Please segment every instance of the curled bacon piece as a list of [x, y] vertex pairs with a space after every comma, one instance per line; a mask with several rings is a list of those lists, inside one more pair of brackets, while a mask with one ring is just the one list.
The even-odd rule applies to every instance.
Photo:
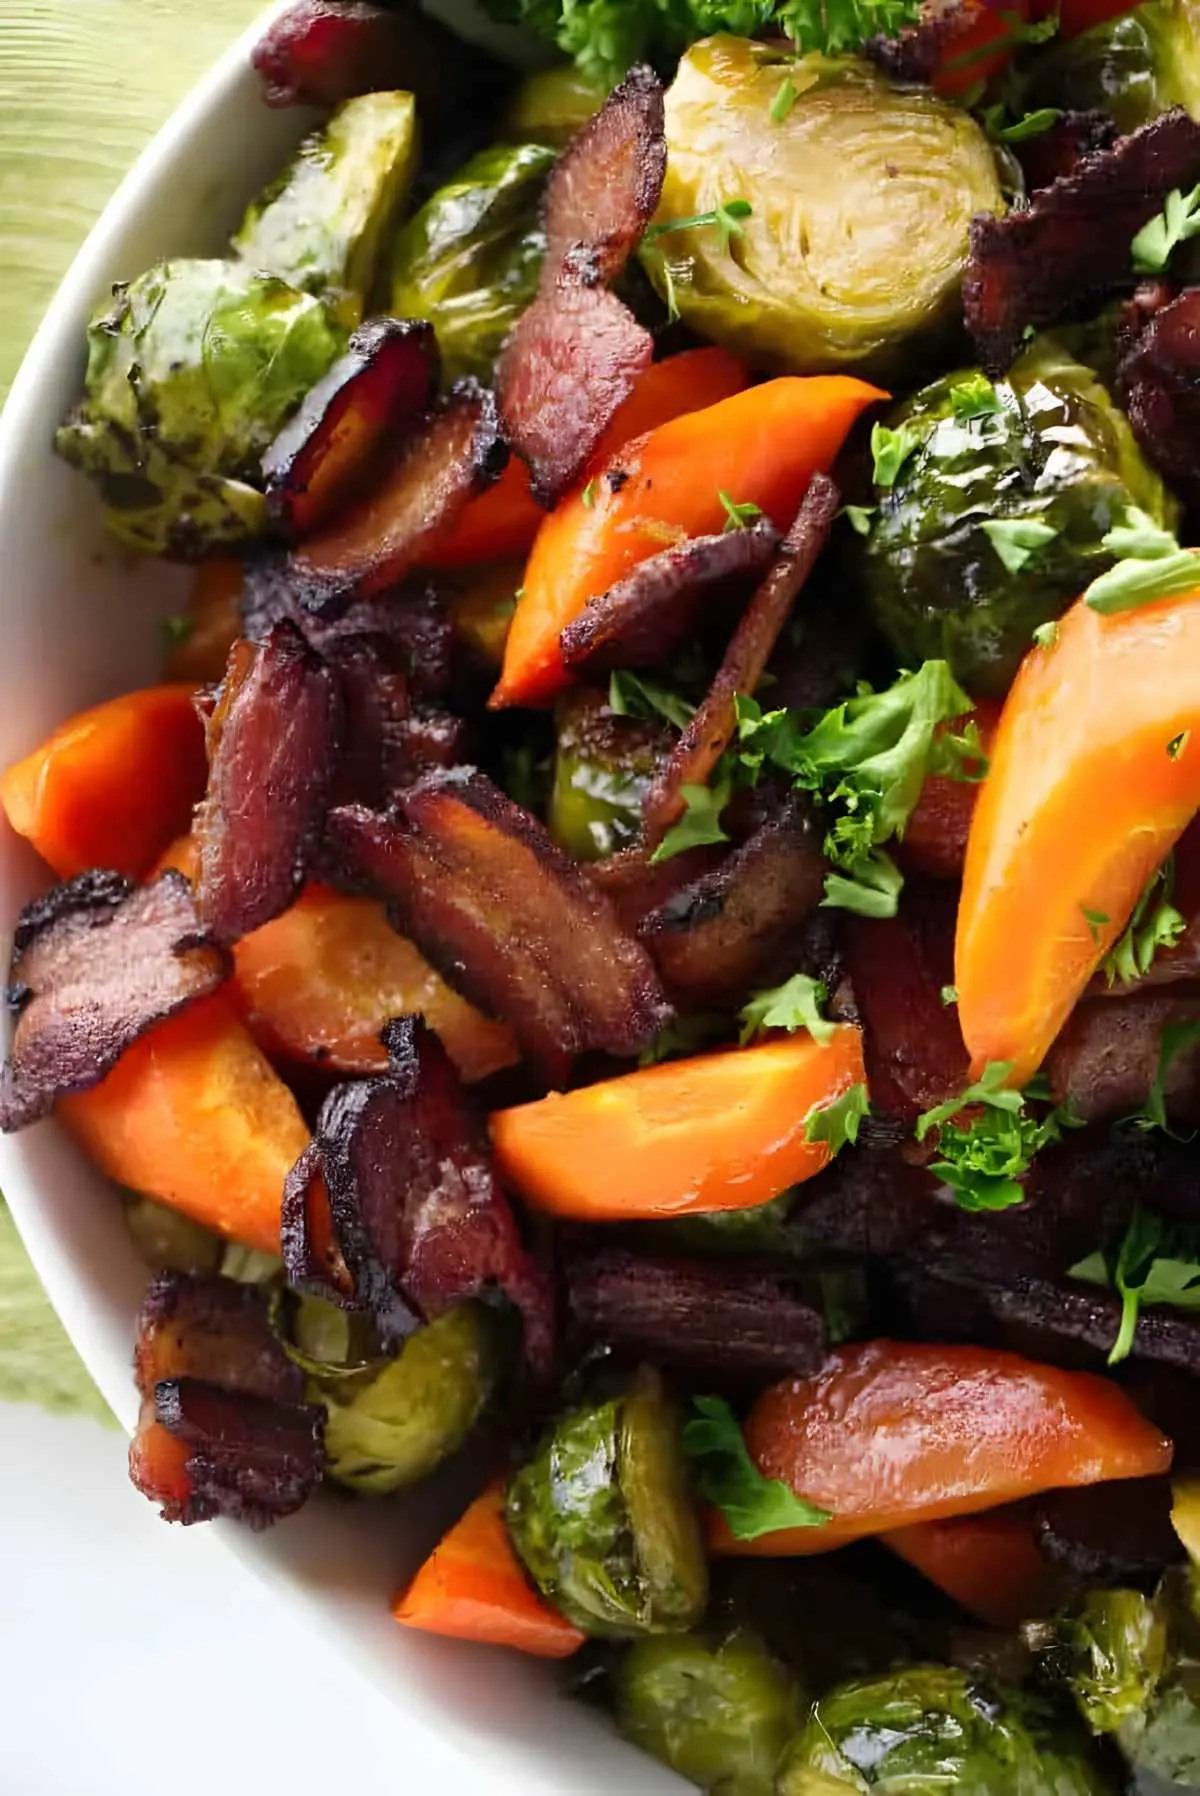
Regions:
[[768, 986], [797, 968], [787, 962], [805, 921], [822, 902], [826, 865], [817, 828], [808, 803], [796, 794], [715, 869], [682, 888], [646, 918], [639, 933], [651, 950], [671, 996], [696, 1006], [737, 1006], [756, 985]]
[[1145, 326], [1137, 333], [1127, 319], [1126, 350], [1118, 365], [1117, 392], [1128, 413], [1137, 440], [1151, 462], [1192, 507], [1200, 502], [1200, 288], [1190, 287], [1167, 302], [1149, 306], [1139, 291], [1126, 312], [1140, 311]]
[[97, 1085], [128, 1047], [152, 1025], [215, 990], [229, 974], [228, 958], [203, 930], [189, 884], [178, 872], [167, 871], [150, 886], [138, 888], [117, 873], [95, 872], [78, 875], [26, 908], [16, 926], [7, 1002], [17, 1018], [10, 1057], [0, 1074], [0, 1130], [19, 1130], [49, 1113], [58, 1097]]
[[1181, 109], [1174, 109], [1105, 149], [1086, 155], [1073, 172], [1035, 193], [1028, 207], [999, 217], [981, 214], [972, 221], [963, 291], [965, 320], [988, 373], [1002, 374], [1018, 351], [1025, 328], [1052, 325], [1067, 312], [1100, 301], [1133, 285], [1129, 244], [1138, 231], [1160, 208], [1171, 189], [1191, 190], [1200, 180], [1200, 127]]
[[317, 613], [343, 611], [353, 597], [368, 597], [396, 584], [420, 558], [425, 547], [451, 524], [469, 498], [498, 477], [508, 456], [499, 435], [493, 395], [471, 379], [459, 382], [403, 441], [395, 457], [356, 503], [292, 552], [286, 573], [297, 599]]
[[736, 728], [736, 695], [755, 692], [787, 617], [826, 543], [840, 503], [839, 490], [825, 474], [814, 474], [808, 491], [766, 577], [743, 614], [710, 689], [647, 794], [643, 807], [644, 840], [653, 849], [685, 812], [684, 785], [705, 786]]
[[336, 756], [339, 728], [337, 692], [329, 669], [312, 653], [294, 626], [278, 622], [260, 644], [241, 640], [233, 648], [218, 703], [208, 726], [210, 772], [207, 794], [197, 812], [195, 830], [201, 854], [196, 906], [215, 940], [230, 945], [283, 911], [298, 892], [325, 813]]
[[129, 1453], [130, 1477], [137, 1488], [161, 1506], [164, 1519], [188, 1524], [226, 1515], [260, 1529], [299, 1508], [319, 1482], [323, 1469], [323, 1409], [303, 1404], [305, 1375], [287, 1356], [271, 1327], [268, 1292], [213, 1275], [165, 1274], [151, 1283], [139, 1319], [134, 1371], [143, 1406]]
[[638, 1256], [616, 1247], [571, 1256], [565, 1278], [569, 1316], [579, 1334], [589, 1342], [606, 1344], [627, 1355], [710, 1376], [808, 1376], [821, 1368], [828, 1346], [824, 1316], [803, 1297], [797, 1277], [727, 1260], [708, 1262]]
[[658, 207], [666, 170], [664, 100], [661, 82], [649, 66], [639, 65], [613, 90], [603, 107], [577, 132], [552, 173], [543, 200], [543, 222], [547, 239], [542, 291], [561, 285], [601, 286], [612, 282], [622, 271]]
[[274, 524], [291, 540], [302, 538], [326, 520], [373, 467], [388, 435], [429, 408], [437, 391], [441, 364], [435, 331], [427, 321], [387, 319], [372, 321], [352, 334], [347, 351], [312, 390], [263, 458], [268, 510]]
[[398, 925], [457, 990], [486, 1013], [504, 1018], [553, 1081], [564, 1080], [574, 1056], [590, 1050], [633, 1055], [648, 1043], [670, 1014], [648, 953], [620, 927], [609, 904], [583, 870], [554, 844], [540, 823], [505, 797], [484, 775], [468, 768], [434, 773], [401, 793], [387, 817], [353, 805], [330, 812], [329, 829], [333, 841], [388, 902]]
[[337, 1242], [328, 1191], [325, 1184], [321, 1146], [314, 1139], [295, 1164], [285, 1182], [281, 1214], [281, 1252], [289, 1285], [297, 1290], [321, 1296], [343, 1308], [355, 1309], [354, 1283]]
[[684, 852], [663, 862], [652, 862], [641, 848], [631, 847], [587, 866], [588, 875], [609, 900], [623, 928], [631, 935], [638, 935], [646, 919], [703, 876], [719, 869], [724, 857], [720, 847], [701, 846]]
[[321, 616], [307, 610], [283, 560], [268, 558], [248, 565], [241, 602], [242, 634], [252, 641], [262, 642], [276, 623], [286, 621], [301, 634], [317, 654], [328, 660], [336, 657], [337, 646], [343, 638], [369, 637], [378, 645], [386, 644], [388, 669], [406, 674], [414, 700], [444, 697], [450, 683], [454, 637], [453, 625], [434, 586], [415, 579], [352, 603], [336, 616]]
[[612, 92], [602, 108], [577, 134], [549, 179], [543, 208], [548, 240], [539, 293], [510, 336], [497, 367], [497, 395], [505, 437], [530, 468], [535, 498], [550, 507], [578, 476], [638, 377], [653, 360], [653, 339], [607, 286], [621, 271], [658, 206], [666, 165], [663, 96], [660, 81], [650, 68], [638, 67]]
[[593, 673], [619, 668], [662, 665], [689, 639], [701, 610], [723, 593], [735, 591], [742, 580], [764, 575], [778, 547], [779, 535], [768, 521], [761, 520], [749, 528], [693, 538], [649, 558], [601, 596], [594, 598], [561, 634], [563, 661], [571, 671]]
[[1076, 172], [1080, 163], [1094, 152], [1111, 148], [1118, 138], [1117, 126], [1109, 114], [1099, 110], [1066, 111], [1046, 130], [1024, 140], [1014, 148], [1023, 170], [1028, 191], [1032, 193]]
[[[521, 1243], [512, 1213], [496, 1180], [484, 1127], [469, 1107], [456, 1072], [437, 1039], [418, 1017], [406, 1017], [390, 1024], [383, 1034], [392, 1064], [387, 1075], [337, 1086], [322, 1106], [315, 1137], [334, 1233], [360, 1306], [369, 1310], [386, 1345], [399, 1341], [419, 1324], [493, 1284], [504, 1292], [524, 1315], [526, 1350], [531, 1363], [546, 1371], [553, 1360], [552, 1298], [549, 1282]], [[311, 1195], [314, 1166], [310, 1160], [295, 1181]]]

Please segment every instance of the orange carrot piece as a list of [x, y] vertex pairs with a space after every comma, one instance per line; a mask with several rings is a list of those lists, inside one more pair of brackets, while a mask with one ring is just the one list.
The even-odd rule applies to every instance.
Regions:
[[106, 702], [63, 723], [37, 749], [0, 775], [0, 802], [14, 831], [28, 839], [60, 879], [99, 866], [140, 879], [171, 839], [187, 828], [193, 807], [205, 791], [207, 772], [203, 727], [193, 707], [193, 689], [184, 683], [146, 688]]
[[[592, 459], [592, 468], [600, 468], [629, 441], [680, 416], [714, 404], [746, 388], [750, 377], [744, 365], [725, 349], [708, 347], [682, 352], [648, 368], [614, 416]], [[469, 501], [458, 521], [424, 558], [427, 566], [446, 568], [520, 556], [529, 550], [547, 513], [532, 497], [528, 468], [514, 456], [498, 483]]]
[[504, 1484], [497, 1482], [488, 1487], [438, 1545], [407, 1588], [396, 1596], [391, 1613], [405, 1626], [441, 1635], [512, 1648], [533, 1656], [554, 1659], [569, 1657], [587, 1638], [539, 1595], [529, 1582], [510, 1543], [504, 1518]]
[[869, 1341], [835, 1349], [818, 1375], [779, 1383], [760, 1395], [744, 1428], [747, 1448], [761, 1472], [833, 1513], [824, 1526], [784, 1530], [749, 1541], [734, 1541], [717, 1516], [711, 1538], [718, 1551], [767, 1556], [822, 1553], [864, 1536], [889, 1533], [913, 1524], [997, 1507], [1044, 1490], [1161, 1473], [1171, 1466], [1172, 1446], [1114, 1383], [1098, 1376], [1035, 1363], [1011, 1353], [968, 1346]]
[[61, 1100], [58, 1113], [102, 1170], [121, 1184], [157, 1199], [222, 1235], [260, 1249], [278, 1252], [283, 1183], [311, 1137], [294, 1098], [267, 1062], [222, 992], [158, 1025], [129, 1049], [99, 1086]]
[[236, 988], [250, 1032], [269, 1055], [282, 1054], [340, 1071], [365, 1074], [386, 1069], [388, 1059], [379, 1035], [388, 1019], [418, 1011], [437, 1033], [465, 1080], [480, 1079], [520, 1058], [515, 1041], [508, 1027], [485, 1017], [443, 982], [412, 943], [392, 929], [383, 906], [372, 900], [348, 896], [311, 884], [289, 910], [244, 938], [234, 949]]
[[595, 598], [646, 558], [674, 543], [723, 528], [728, 519], [719, 495], [723, 490], [737, 503], [753, 502], [782, 529], [788, 528], [814, 471], [827, 471], [864, 408], [887, 395], [851, 376], [781, 377], [675, 420], [629, 442], [590, 476], [588, 485], [567, 496], [542, 523], [527, 566], [524, 587], [507, 641], [504, 667], [491, 706], [544, 704], [567, 682], [559, 645], [562, 630]]
[[1027, 1509], [1020, 1505], [1009, 1505], [977, 1514], [923, 1522], [882, 1535], [883, 1543], [988, 1626], [1010, 1631], [1026, 1620], [1053, 1612], [1065, 1596], [1061, 1574], [1040, 1552]]
[[831, 1159], [828, 1143], [805, 1139], [806, 1118], [865, 1081], [861, 1034], [852, 1026], [840, 1026], [826, 1046], [804, 1033], [756, 1046], [667, 1063], [493, 1114], [490, 1125], [499, 1172], [533, 1208], [557, 1216], [597, 1223], [751, 1208], [820, 1171]]
[[1200, 690], [1193, 672], [1200, 658], [1200, 589], [1125, 612], [1102, 616], [1080, 601], [1061, 619], [1054, 644], [1027, 653], [1004, 707], [969, 836], [957, 929], [955, 968], [959, 1019], [976, 1078], [990, 1061], [1011, 1063], [1011, 1083], [1021, 1086], [1035, 1072], [1101, 960], [1123, 929], [1143, 887], [1200, 806]]
[[214, 559], [202, 563], [197, 570], [194, 583], [182, 621], [183, 632], [168, 653], [165, 670], [169, 679], [204, 685], [218, 682], [224, 674], [230, 648], [241, 632], [240, 599], [244, 583], [244, 566], [239, 560]]

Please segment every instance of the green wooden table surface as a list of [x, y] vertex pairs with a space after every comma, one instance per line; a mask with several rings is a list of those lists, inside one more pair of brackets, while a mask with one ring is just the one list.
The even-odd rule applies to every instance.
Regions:
[[[199, 76], [260, 11], [264, 0], [0, 0], [0, 267], [4, 275], [0, 315], [0, 403], [37, 324], [75, 252], [127, 168]], [[7, 1215], [0, 1205], [0, 1400], [33, 1401], [59, 1410], [104, 1408], [50, 1310]]]

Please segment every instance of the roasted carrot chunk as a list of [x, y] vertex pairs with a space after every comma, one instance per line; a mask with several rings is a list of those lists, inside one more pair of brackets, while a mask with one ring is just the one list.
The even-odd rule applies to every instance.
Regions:
[[1023, 1506], [1008, 1505], [983, 1513], [922, 1522], [883, 1535], [885, 1544], [988, 1626], [1011, 1630], [1024, 1620], [1053, 1611], [1064, 1596], [1062, 1576], [1040, 1552], [1029, 1515]]

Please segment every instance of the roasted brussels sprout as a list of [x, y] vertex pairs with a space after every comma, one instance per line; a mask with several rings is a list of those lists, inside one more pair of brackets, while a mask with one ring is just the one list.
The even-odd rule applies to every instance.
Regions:
[[1075, 1740], [1024, 1697], [983, 1686], [959, 1669], [943, 1666], [912, 1666], [837, 1687], [814, 1704], [809, 1721], [786, 1755], [778, 1779], [778, 1796], [834, 1796], [840, 1790], [875, 1791], [896, 1796], [937, 1796], [949, 1788], [967, 1796], [1098, 1796], [1108, 1785], [1087, 1757], [1086, 1743]]
[[[896, 87], [865, 61], [812, 55], [786, 61], [769, 45], [719, 35], [691, 47], [666, 98], [668, 168], [659, 211], [643, 251], [643, 262], [660, 292], [701, 335], [738, 351], [759, 366], [802, 373], [854, 366], [886, 374], [904, 345], [909, 359], [957, 318], [968, 223], [973, 214], [1004, 210], [993, 151], [971, 115], [922, 89]], [[772, 106], [785, 75], [798, 97], [785, 117], [777, 118]], [[716, 224], [668, 230], [671, 222], [716, 212]], [[717, 210], [736, 200], [750, 209], [739, 216]]]
[[497, 1347], [485, 1307], [474, 1302], [457, 1306], [408, 1337], [397, 1358], [374, 1357], [369, 1344], [358, 1337], [355, 1319], [317, 1298], [303, 1298], [292, 1326], [289, 1350], [310, 1375], [306, 1400], [325, 1407], [326, 1478], [361, 1494], [385, 1494], [420, 1481], [461, 1446], [478, 1419], [492, 1391], [496, 1375]]
[[1072, 38], [1061, 40], [1034, 56], [1019, 89], [1022, 103], [1030, 112], [1048, 106], [1074, 111], [1100, 110], [1112, 117], [1122, 133], [1128, 133], [1180, 104], [1195, 116], [1200, 112], [1200, 8], [1195, 0], [1150, 0], [1129, 13], [1105, 20]]
[[1111, 560], [1101, 538], [1135, 506], [1169, 529], [1178, 519], [1178, 507], [1140, 453], [1127, 421], [1089, 369], [1072, 360], [1053, 339], [1041, 339], [993, 386], [975, 370], [960, 370], [927, 387], [888, 416], [886, 426], [904, 456], [891, 484], [876, 486], [877, 516], [855, 546], [872, 615], [904, 666], [944, 656], [956, 677], [975, 697], [1005, 693], [1037, 626], [1057, 616]]
[[344, 336], [317, 299], [239, 262], [179, 259], [160, 264], [127, 286], [116, 287], [114, 305], [96, 311], [89, 328], [85, 398], [55, 435], [58, 453], [97, 481], [110, 528], [124, 543], [143, 552], [187, 559], [252, 539], [266, 528], [265, 501], [256, 486], [261, 456], [306, 393], [344, 349]]
[[396, 240], [392, 261], [391, 310], [398, 316], [430, 319], [435, 323], [447, 379], [471, 374], [488, 381], [503, 341], [537, 289], [546, 242], [540, 221], [540, 199], [556, 153], [543, 143], [495, 146], [472, 157], [452, 182], [438, 190], [403, 227]]
[[288, 169], [251, 204], [235, 237], [234, 249], [247, 262], [325, 300], [340, 323], [352, 330], [362, 321], [376, 280], [382, 240], [407, 195], [418, 157], [418, 132], [415, 102], [411, 92], [367, 93], [343, 103], [325, 126], [305, 139]]
[[151, 1269], [184, 1272], [216, 1272], [220, 1267], [226, 1244], [204, 1227], [172, 1209], [149, 1198], [131, 1193], [124, 1198], [124, 1213], [126, 1225], [139, 1258]]
[[628, 1739], [702, 1789], [720, 1796], [773, 1796], [779, 1758], [803, 1718], [800, 1693], [793, 1679], [753, 1634], [741, 1629], [719, 1636], [690, 1635], [640, 1640], [625, 1652], [614, 1678], [617, 1723]]
[[558, 1421], [508, 1486], [507, 1519], [514, 1546], [538, 1587], [577, 1625], [598, 1638], [620, 1638], [685, 1631], [701, 1620], [707, 1601], [707, 1565], [683, 1459], [680, 1420], [656, 1373], [643, 1369], [622, 1395], [572, 1410]]
[[541, 143], [561, 150], [603, 104], [608, 91], [604, 83], [585, 75], [572, 63], [529, 74], [518, 86], [509, 103], [504, 120], [505, 133], [515, 141]]
[[665, 727], [612, 713], [600, 691], [580, 687], [560, 702], [556, 715], [556, 750], [548, 826], [557, 843], [582, 861], [605, 858], [634, 842], [640, 834], [642, 802], [656, 767], [672, 742]]

